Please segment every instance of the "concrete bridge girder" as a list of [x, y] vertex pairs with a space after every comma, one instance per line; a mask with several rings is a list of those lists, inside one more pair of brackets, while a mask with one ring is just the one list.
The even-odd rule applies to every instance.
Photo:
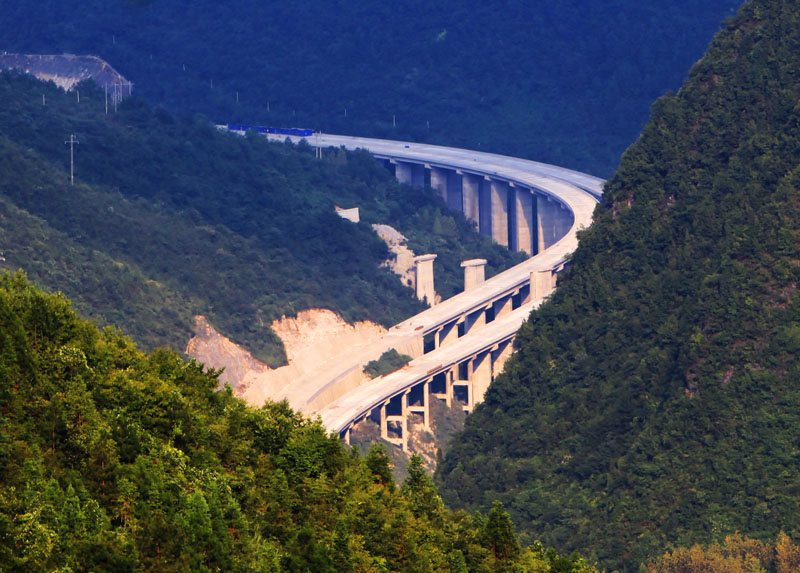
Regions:
[[[431, 398], [441, 399], [449, 408], [455, 404], [459, 393], [465, 398], [458, 401], [465, 412], [471, 413], [476, 405], [483, 401], [486, 391], [513, 351], [512, 339], [507, 339], [464, 360], [446, 367], [432, 377], [428, 377], [396, 394], [382, 403], [379, 409], [381, 437], [401, 448], [404, 452], [408, 452], [409, 427], [409, 416], [421, 414], [424, 429], [431, 431], [431, 417], [430, 402]], [[444, 385], [443, 392], [435, 392], [431, 381], [437, 377], [443, 378]], [[412, 394], [421, 390], [422, 403], [411, 403]], [[340, 433], [346, 441], [350, 439], [350, 426]], [[399, 408], [399, 413], [389, 413], [392, 408], [396, 412]]]

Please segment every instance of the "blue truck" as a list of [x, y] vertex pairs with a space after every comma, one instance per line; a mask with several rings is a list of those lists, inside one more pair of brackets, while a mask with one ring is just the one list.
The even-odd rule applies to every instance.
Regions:
[[313, 135], [313, 129], [297, 128], [281, 128], [273, 127], [253, 126], [238, 124], [227, 124], [227, 129], [235, 131], [247, 131], [254, 128], [258, 133], [269, 134], [287, 135], [290, 136], [307, 137]]

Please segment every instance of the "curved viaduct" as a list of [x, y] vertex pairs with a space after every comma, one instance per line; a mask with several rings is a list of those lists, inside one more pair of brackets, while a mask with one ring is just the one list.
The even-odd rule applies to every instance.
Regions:
[[[284, 396], [293, 407], [309, 414], [320, 414], [324, 425], [349, 441], [350, 429], [359, 421], [370, 417], [380, 425], [382, 437], [406, 450], [408, 445], [408, 420], [413, 414], [430, 428], [431, 398], [442, 399], [449, 405], [458, 400], [467, 412], [482, 400], [484, 393], [513, 349], [513, 338], [523, 322], [554, 288], [555, 277], [577, 245], [577, 231], [591, 224], [592, 213], [602, 193], [603, 180], [590, 175], [542, 163], [487, 153], [417, 143], [317, 134], [303, 139], [320, 150], [330, 147], [361, 148], [392, 164], [398, 181], [416, 186], [428, 185], [440, 193], [450, 207], [463, 213], [479, 230], [502, 245], [533, 255], [522, 263], [483, 282], [480, 261], [466, 262], [466, 290], [399, 324], [369, 344], [345, 353], [292, 384]], [[362, 366], [393, 348], [414, 358], [406, 367], [385, 376], [363, 384]], [[426, 269], [430, 269], [430, 256], [418, 257], [417, 276], [418, 296]], [[251, 402], [263, 402], [268, 396], [258, 396], [258, 388], [251, 388], [245, 396]], [[269, 137], [284, 140], [284, 135]]]

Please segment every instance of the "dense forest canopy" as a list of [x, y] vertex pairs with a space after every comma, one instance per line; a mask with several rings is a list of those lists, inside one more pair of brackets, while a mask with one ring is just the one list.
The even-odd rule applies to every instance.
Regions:
[[164, 349], [145, 355], [113, 327], [102, 331], [77, 317], [64, 297], [35, 290], [21, 274], [0, 276], [0, 571], [236, 571], [345, 573], [349, 572], [518, 571], [591, 573], [596, 570], [577, 556], [562, 556], [538, 543], [521, 548], [507, 513], [498, 502], [485, 516], [446, 511], [419, 457], [412, 460], [403, 486], [394, 483], [386, 452], [374, 447], [364, 459], [319, 425], [292, 412], [285, 403], [266, 405], [257, 411], [218, 387], [217, 375]]
[[472, 416], [440, 468], [444, 500], [456, 507], [487, 507], [495, 497], [503, 501], [521, 529], [561, 548], [581, 550], [599, 558], [602, 565], [629, 569], [672, 546], [719, 541], [736, 531], [766, 541], [782, 529], [795, 539], [800, 532], [798, 473], [798, 438], [800, 427], [800, 303], [796, 288], [800, 279], [800, 74], [800, 4], [786, 0], [751, 0], [717, 37], [680, 92], [659, 99], [642, 136], [624, 155], [619, 169], [607, 187], [593, 227], [583, 233], [568, 274], [554, 295], [519, 331], [518, 351]]
[[157, 0], [146, 2], [124, 0], [42, 1], [5, 0], [0, 25], [1, 48], [10, 52], [94, 54], [104, 58], [135, 84], [136, 92], [171, 109], [204, 113], [216, 121], [302, 126], [337, 133], [419, 140], [516, 155], [575, 168], [601, 176], [609, 176], [623, 151], [639, 135], [652, 100], [679, 86], [691, 64], [698, 59], [725, 17], [741, 4], [740, 0], [617, 0], [601, 2], [539, 0], [535, 2], [440, 0], [322, 2], [318, 0], [266, 1]]
[[[391, 223], [407, 236], [412, 250], [437, 253], [436, 289], [446, 298], [463, 289], [462, 260], [478, 257], [489, 259], [490, 275], [522, 259], [476, 233], [462, 216], [449, 212], [435, 193], [399, 185], [390, 173], [364, 152], [327, 151], [322, 161], [316, 160], [312, 150], [218, 131], [203, 117], [175, 116], [136, 97], [125, 100], [115, 112], [105, 113], [104, 92], [88, 82], [71, 94], [17, 73], [0, 73], [0, 247], [3, 251], [0, 268], [25, 270], [38, 285], [70, 295], [84, 314], [124, 328], [149, 349], [161, 344], [182, 350], [191, 334], [193, 313], [205, 314], [220, 331], [275, 366], [285, 361], [282, 345], [269, 327], [272, 320], [308, 308], [321, 307], [340, 312], [348, 321], [370, 319], [388, 326], [424, 308], [397, 276], [379, 266], [389, 255], [387, 247], [370, 228], [371, 223]], [[335, 206], [360, 208], [362, 222], [356, 225], [335, 215]], [[70, 187], [70, 135], [75, 135], [75, 185]]]

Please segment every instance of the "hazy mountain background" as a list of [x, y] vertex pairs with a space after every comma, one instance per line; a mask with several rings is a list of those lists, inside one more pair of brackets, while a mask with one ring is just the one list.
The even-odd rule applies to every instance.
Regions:
[[739, 0], [688, 0], [520, 1], [412, 0], [397, 2], [365, 0], [322, 2], [317, 0], [151, 1], [98, 0], [29, 2], [6, 0], [0, 9], [0, 50], [40, 53], [91, 53], [104, 58], [133, 83], [137, 93], [174, 111], [202, 113], [215, 121], [303, 126], [335, 133], [426, 141], [532, 158], [609, 177], [626, 147], [636, 139], [647, 118], [651, 102], [669, 90], [677, 89], [722, 23], [740, 4]]

